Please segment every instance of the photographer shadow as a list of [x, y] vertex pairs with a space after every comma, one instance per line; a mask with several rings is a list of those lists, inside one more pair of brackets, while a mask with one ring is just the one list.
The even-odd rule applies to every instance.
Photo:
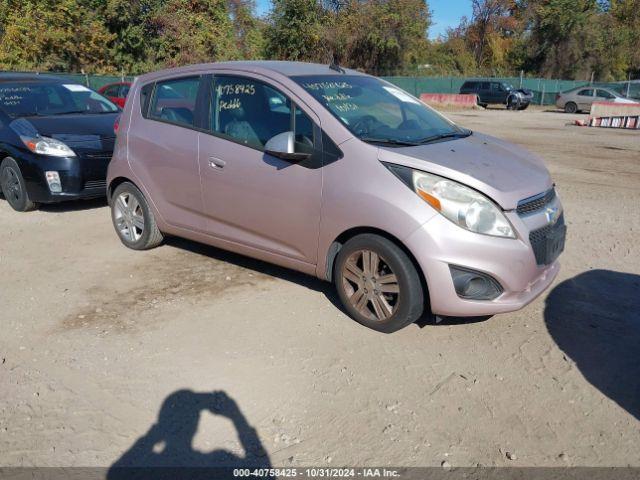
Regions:
[[[179, 390], [168, 396], [162, 404], [157, 421], [146, 434], [141, 437], [108, 469], [107, 480], [139, 479], [221, 478], [232, 478], [232, 470], [239, 468], [271, 468], [270, 460], [254, 428], [250, 426], [234, 400], [227, 396], [225, 392], [198, 393], [188, 390]], [[224, 449], [220, 449], [209, 452], [200, 452], [193, 449], [192, 443], [197, 431], [201, 412], [207, 412], [227, 418], [233, 423], [245, 455], [241, 456]]]
[[547, 297], [544, 316], [549, 333], [559, 347], [575, 364], [587, 381], [636, 418], [640, 420], [640, 275], [603, 270], [591, 270], [563, 282], [556, 286]]

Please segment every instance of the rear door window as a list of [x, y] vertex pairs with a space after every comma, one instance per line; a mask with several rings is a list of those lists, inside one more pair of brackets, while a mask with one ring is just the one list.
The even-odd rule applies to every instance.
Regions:
[[171, 123], [183, 126], [191, 127], [195, 126], [195, 122], [196, 102], [201, 78], [196, 76], [162, 81], [156, 83], [149, 111], [149, 117]]
[[580, 91], [579, 91], [577, 95], [580, 96], [588, 97], [592, 97], [593, 95], [593, 89], [584, 89]]

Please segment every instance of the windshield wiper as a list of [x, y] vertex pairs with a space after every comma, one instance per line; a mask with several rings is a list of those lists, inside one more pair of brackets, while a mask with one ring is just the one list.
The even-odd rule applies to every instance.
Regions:
[[417, 146], [421, 144], [416, 142], [410, 141], [406, 141], [397, 139], [387, 138], [363, 137], [359, 137], [360, 140], [370, 143], [376, 143], [385, 145], [400, 146]]
[[444, 139], [453, 138], [464, 138], [469, 136], [473, 133], [470, 129], [465, 131], [457, 132], [452, 132], [434, 135], [429, 137], [426, 137], [417, 141], [417, 144], [422, 145], [430, 143]]

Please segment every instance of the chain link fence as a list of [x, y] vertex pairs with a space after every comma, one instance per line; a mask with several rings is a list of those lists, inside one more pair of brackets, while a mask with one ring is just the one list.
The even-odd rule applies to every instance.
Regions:
[[[610, 88], [623, 95], [636, 99], [640, 99], [640, 80], [633, 80], [625, 82], [601, 83], [582, 81], [517, 77], [499, 77], [489, 78], [473, 77], [474, 80], [486, 80], [504, 82], [511, 84], [516, 88], [523, 88], [531, 90], [534, 96], [533, 103], [540, 105], [555, 105], [556, 95], [561, 92], [588, 85]], [[383, 78], [418, 97], [421, 93], [459, 93], [464, 82], [473, 78], [457, 77], [434, 77], [388, 76]]]
[[[534, 93], [533, 103], [540, 105], [555, 105], [556, 94], [575, 88], [588, 85], [610, 88], [619, 93], [630, 98], [640, 100], [640, 79], [623, 82], [603, 83], [580, 81], [518, 77], [496, 77], [490, 78], [472, 77], [476, 80], [491, 80], [509, 83], [517, 88], [525, 88], [530, 90]], [[415, 76], [387, 76], [383, 78], [418, 97], [423, 93], [459, 93], [462, 84], [471, 77], [437, 77]], [[49, 75], [60, 76], [89, 87], [96, 90], [107, 84], [122, 81], [132, 81], [134, 77], [123, 75], [117, 76], [68, 73], [45, 73]]]
[[93, 75], [78, 73], [39, 72], [13, 72], [3, 71], [3, 73], [34, 73], [63, 78], [75, 83], [79, 83], [95, 90], [99, 90], [102, 86], [113, 83], [128, 81], [133, 81], [134, 77], [123, 75], [118, 76], [112, 75]]

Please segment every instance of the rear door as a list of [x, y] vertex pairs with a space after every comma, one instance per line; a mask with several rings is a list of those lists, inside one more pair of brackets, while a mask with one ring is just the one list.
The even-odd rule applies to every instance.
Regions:
[[491, 91], [491, 103], [500, 104], [505, 103], [506, 99], [505, 91], [500, 82], [491, 82], [490, 93]]
[[200, 75], [195, 75], [160, 80], [152, 84], [143, 86], [142, 93], [145, 97], [142, 108], [142, 117], [136, 117], [135, 123], [130, 128], [128, 137], [130, 161], [132, 169], [142, 182], [165, 221], [174, 226], [201, 231], [204, 227], [202, 202], [198, 161], [198, 130], [202, 122], [204, 101]]
[[491, 98], [490, 82], [483, 82], [485, 81], [477, 83], [479, 86], [478, 93], [481, 103], [492, 103]]
[[[313, 265], [317, 263], [317, 249], [319, 229], [322, 180], [319, 119], [308, 108], [299, 106], [281, 87], [265, 79], [244, 75], [220, 75], [210, 79], [211, 84], [209, 133], [201, 133], [199, 158], [207, 231], [215, 237]], [[296, 150], [311, 153], [310, 159], [300, 163], [293, 163], [268, 154], [264, 150], [265, 143], [274, 136], [289, 131], [294, 131]]]
[[592, 104], [594, 100], [594, 89], [590, 88], [579, 90], [576, 96], [576, 102], [580, 110], [590, 110]]

